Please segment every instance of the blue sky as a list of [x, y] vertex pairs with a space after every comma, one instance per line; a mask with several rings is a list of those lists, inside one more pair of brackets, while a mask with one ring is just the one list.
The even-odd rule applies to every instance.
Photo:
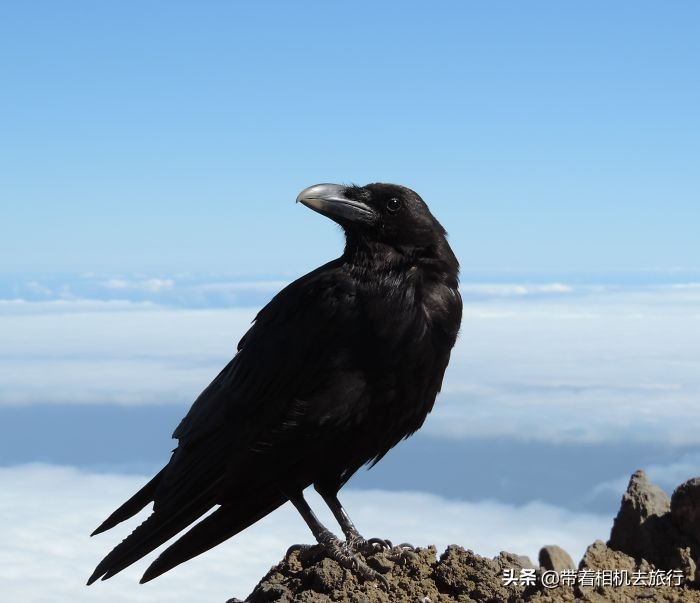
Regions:
[[[292, 201], [302, 188], [318, 182], [394, 181], [418, 190], [448, 230], [463, 269], [464, 322], [440, 399], [422, 431], [348, 484], [349, 511], [367, 534], [442, 546], [456, 541], [486, 555], [506, 549], [536, 557], [539, 546], [557, 542], [578, 558], [594, 538], [605, 538], [630, 473], [641, 466], [666, 490], [700, 473], [700, 293], [699, 114], [697, 3], [513, 2], [377, 3], [79, 2], [3, 3], [0, 14], [0, 399], [0, 579], [8, 599], [31, 602], [220, 600], [244, 594], [293, 541], [309, 541], [307, 526], [286, 507], [224, 546], [141, 588], [137, 582], [143, 563], [110, 582], [86, 590], [82, 584], [100, 557], [136, 525], [89, 540], [87, 534], [169, 456], [171, 432], [191, 402], [229, 358], [256, 311], [286, 283], [339, 253], [343, 238], [335, 225]], [[52, 569], [35, 576], [39, 563]]]
[[695, 29], [700, 10], [694, 2], [662, 3], [450, 2], [428, 7], [423, 3], [253, 3], [207, 2], [5, 3], [0, 10], [1, 141], [3, 227], [0, 245], [0, 271], [225, 271], [233, 273], [299, 273], [338, 251], [339, 233], [293, 201], [300, 189], [317, 182], [396, 181], [420, 192], [448, 228], [463, 266], [471, 270], [614, 270], [698, 268], [698, 157], [700, 85], [696, 76], [700, 46]]

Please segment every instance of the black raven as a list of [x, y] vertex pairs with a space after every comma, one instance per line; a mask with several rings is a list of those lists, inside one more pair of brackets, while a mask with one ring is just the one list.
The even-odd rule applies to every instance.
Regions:
[[[361, 466], [375, 463], [402, 439], [418, 430], [433, 407], [460, 327], [462, 304], [458, 288], [458, 262], [447, 242], [445, 231], [416, 192], [398, 185], [375, 183], [363, 187], [320, 184], [305, 189], [296, 200], [340, 224], [347, 240], [342, 256], [320, 267], [285, 287], [262, 309], [238, 345], [236, 355], [196, 400], [173, 434], [179, 443], [166, 466], [97, 528], [93, 535], [111, 528], [153, 502], [153, 513], [99, 563], [88, 582], [110, 578], [165, 542], [213, 508], [219, 507], [162, 552], [146, 571], [141, 582], [146, 582], [233, 536], [290, 500], [300, 512], [325, 554], [368, 578], [381, 578], [355, 554], [387, 541], [362, 539], [340, 503], [336, 493]], [[342, 542], [319, 522], [301, 494], [311, 484], [320, 493], [342, 528], [347, 540]]]

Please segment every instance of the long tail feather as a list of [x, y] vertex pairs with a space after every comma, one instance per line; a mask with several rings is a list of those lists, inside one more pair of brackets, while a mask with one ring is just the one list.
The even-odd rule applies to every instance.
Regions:
[[178, 565], [206, 551], [242, 531], [283, 504], [287, 499], [277, 490], [265, 492], [240, 501], [222, 506], [187, 532], [173, 544], [161, 553], [159, 557], [151, 564], [142, 577], [141, 583], [148, 582]]
[[164, 468], [142, 488], [128, 500], [117, 509], [97, 528], [92, 532], [91, 536], [99, 534], [114, 527], [119, 523], [131, 517], [139, 512], [149, 503], [153, 500], [153, 496], [158, 486], [165, 469]]
[[217, 482], [212, 487], [203, 492], [187, 505], [176, 509], [171, 508], [158, 510], [153, 513], [124, 540], [111, 551], [97, 566], [86, 584], [90, 585], [100, 577], [104, 580], [113, 576], [158, 547], [209, 510], [215, 503], [215, 495]]

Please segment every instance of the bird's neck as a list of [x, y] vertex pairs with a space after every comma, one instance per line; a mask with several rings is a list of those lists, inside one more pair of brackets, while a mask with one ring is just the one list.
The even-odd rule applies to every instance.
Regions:
[[446, 241], [437, 248], [405, 247], [399, 247], [381, 242], [357, 237], [348, 237], [342, 259], [345, 264], [361, 272], [365, 271], [414, 274], [419, 271], [423, 277], [434, 278], [441, 280], [449, 286], [458, 287], [458, 280], [459, 264]]

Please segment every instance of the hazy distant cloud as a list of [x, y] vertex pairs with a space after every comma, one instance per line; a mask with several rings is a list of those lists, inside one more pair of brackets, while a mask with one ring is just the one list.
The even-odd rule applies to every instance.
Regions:
[[[82, 300], [150, 302], [177, 308], [196, 308], [261, 306], [293, 279], [287, 278], [253, 279], [211, 274], [110, 275], [85, 274], [74, 277], [50, 276], [14, 279], [0, 275], [0, 300], [24, 299], [31, 302], [61, 300]], [[576, 285], [559, 280], [529, 282], [516, 280], [495, 282], [474, 280], [466, 275], [460, 288], [466, 303], [483, 302], [506, 302], [537, 303], [549, 301], [555, 303], [575, 303], [595, 297], [596, 302], [608, 304], [629, 303], [633, 296], [638, 302], [647, 304], [684, 303], [700, 302], [700, 288], [695, 280], [676, 283], [641, 284], [622, 286], [608, 282], [603, 284], [577, 279]]]
[[672, 288], [677, 289], [681, 289], [700, 290], [700, 283], [679, 283], [681, 284], [677, 284], [671, 285]]
[[556, 304], [546, 302], [518, 305], [514, 303], [467, 305], [460, 338], [448, 371], [442, 398], [425, 427], [433, 433], [461, 437], [476, 435], [505, 436], [528, 440], [596, 442], [622, 439], [666, 443], [699, 443], [700, 402], [700, 316], [695, 305], [666, 299], [659, 293], [655, 301], [640, 301], [636, 293], [615, 293], [614, 297]]
[[130, 280], [113, 278], [103, 282], [103, 286], [108, 289], [119, 290], [137, 290], [155, 293], [165, 290], [170, 289], [174, 286], [174, 281], [170, 279], [153, 278], [140, 280]]
[[263, 305], [278, 291], [288, 284], [287, 280], [277, 279], [249, 280], [211, 275], [172, 275], [127, 277], [119, 275], [103, 276], [89, 274], [70, 278], [56, 276], [28, 279], [9, 280], [0, 274], [0, 304], [21, 301], [28, 304], [72, 301], [83, 305], [95, 303], [147, 303], [176, 308], [206, 308], [255, 307]]
[[534, 295], [553, 294], [564, 294], [573, 292], [575, 290], [571, 286], [559, 283], [543, 284], [515, 284], [471, 283], [460, 285], [460, 291], [464, 297], [468, 297], [472, 296], [501, 298], [502, 297], [521, 297]]
[[[64, 467], [34, 465], [0, 469], [0, 536], [4, 545], [0, 550], [0, 580], [6, 601], [72, 603], [101, 601], [119, 602], [189, 603], [193, 601], [223, 601], [232, 596], [243, 597], [292, 544], [312, 541], [310, 532], [298, 514], [289, 504], [229, 541], [143, 586], [137, 582], [156, 552], [110, 580], [87, 587], [83, 585], [98, 561], [140, 522], [144, 515], [95, 538], [87, 535], [122, 501], [147, 481], [145, 477], [91, 474]], [[483, 555], [493, 556], [503, 549], [535, 558], [541, 545], [559, 543], [577, 559], [595, 538], [608, 538], [611, 518], [568, 512], [550, 505], [534, 503], [519, 507], [491, 502], [469, 503], [450, 501], [430, 494], [351, 490], [340, 494], [357, 525], [367, 536], [380, 536], [421, 546], [436, 544], [440, 550], [450, 543], [459, 543]], [[308, 498], [324, 522], [339, 531], [317, 496], [310, 493]], [[47, 492], [51, 497], [51, 505], [46, 504]]]
[[[56, 402], [141, 404], [192, 401], [234, 354], [237, 342], [249, 326], [254, 314], [253, 310], [180, 310], [114, 311], [112, 304], [105, 304], [102, 313], [88, 310], [53, 314], [0, 314], [0, 404], [52, 403]], [[83, 309], [83, 302], [76, 302], [76, 307]]]
[[44, 297], [48, 297], [54, 295], [54, 291], [36, 280], [30, 280], [25, 282], [25, 285], [28, 290], [34, 293]]
[[205, 292], [227, 292], [236, 293], [254, 291], [276, 293], [285, 287], [288, 283], [288, 281], [273, 280], [275, 281], [245, 281], [223, 282], [202, 283], [193, 287], [194, 290]]
[[32, 301], [18, 298], [6, 300], [0, 299], [0, 322], [7, 315], [34, 315], [57, 314], [107, 313], [111, 312], [155, 310], [163, 307], [150, 301], [135, 302], [126, 300], [67, 299], [58, 299], [47, 301]]
[[488, 388], [466, 390], [464, 396], [453, 392], [445, 394], [423, 429], [432, 435], [462, 439], [472, 437], [495, 437], [555, 443], [600, 443], [617, 441], [657, 443], [667, 445], [692, 445], [700, 443], [697, 427], [700, 421], [698, 385], [685, 388], [669, 386], [631, 388], [568, 386], [560, 388], [534, 387], [529, 384], [497, 383]]
[[[556, 442], [598, 442], [625, 439], [638, 441], [683, 444], [700, 443], [700, 347], [700, 291], [665, 286], [643, 291], [605, 288], [595, 293], [523, 300], [516, 298], [466, 303], [461, 334], [453, 353], [442, 393], [425, 429], [438, 436], [461, 438], [479, 435]], [[137, 404], [172, 402], [181, 404], [193, 400], [235, 353], [235, 345], [249, 326], [258, 307], [190, 310], [167, 308], [149, 302], [58, 300], [45, 302], [0, 301], [0, 404], [67, 402]], [[265, 289], [263, 285], [246, 281], [238, 284], [239, 291]], [[224, 284], [200, 283], [203, 289], [225, 289]], [[266, 286], [268, 299], [282, 283]]]

